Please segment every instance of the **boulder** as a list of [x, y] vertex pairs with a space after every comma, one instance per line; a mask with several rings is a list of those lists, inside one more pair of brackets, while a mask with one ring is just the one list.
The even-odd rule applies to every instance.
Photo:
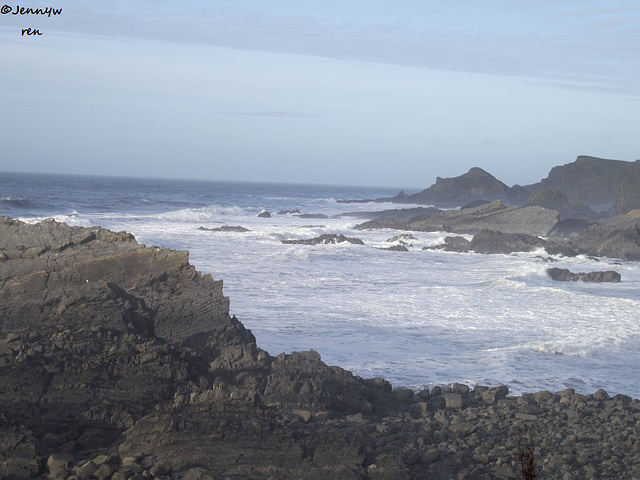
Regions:
[[577, 281], [601, 283], [603, 282], [614, 283], [619, 283], [621, 280], [621, 276], [618, 272], [612, 271], [599, 271], [584, 273], [576, 273], [570, 272], [568, 269], [552, 268], [547, 269], [547, 273], [553, 280], [560, 281]]
[[514, 252], [528, 252], [545, 247], [546, 242], [538, 237], [532, 235], [512, 233], [506, 233], [489, 230], [483, 230], [474, 236], [468, 247], [477, 253], [501, 253], [506, 254]]

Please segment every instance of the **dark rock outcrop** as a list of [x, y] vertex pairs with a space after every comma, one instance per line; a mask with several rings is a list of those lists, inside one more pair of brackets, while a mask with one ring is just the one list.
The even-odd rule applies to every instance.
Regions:
[[411, 207], [413, 208], [394, 209], [390, 209], [379, 211], [369, 211], [347, 212], [336, 216], [333, 218], [340, 218], [349, 217], [367, 219], [381, 219], [402, 222], [421, 215], [437, 213], [443, 211], [434, 207]]
[[431, 204], [441, 206], [461, 206], [479, 200], [498, 200], [519, 202], [523, 201], [528, 192], [524, 191], [518, 186], [511, 188], [481, 168], [473, 167], [466, 173], [457, 177], [449, 178], [437, 177], [435, 184], [419, 193], [408, 195], [403, 192], [389, 200], [399, 203]]
[[567, 197], [563, 192], [544, 189], [540, 189], [531, 194], [526, 200], [525, 205], [530, 206], [540, 206], [550, 210], [558, 211], [560, 219], [571, 219], [594, 220], [602, 218], [606, 215], [594, 211], [584, 204], [570, 203]]
[[343, 243], [345, 242], [353, 244], [364, 245], [364, 242], [360, 239], [352, 237], [348, 237], [344, 235], [340, 234], [323, 234], [318, 237], [307, 239], [294, 239], [282, 240], [283, 245], [284, 244], [317, 245], [324, 244], [330, 244]]
[[326, 366], [315, 351], [272, 356], [257, 347], [254, 336], [228, 313], [228, 301], [222, 294], [222, 283], [194, 270], [186, 253], [139, 245], [131, 235], [94, 228], [73, 228], [50, 220], [33, 226], [2, 217], [0, 229], [0, 478], [196, 479], [370, 479], [516, 478], [518, 469], [518, 439], [529, 431], [536, 434], [535, 454], [545, 478], [635, 478], [640, 476], [640, 463], [635, 444], [640, 402], [620, 394], [611, 398], [604, 390], [585, 396], [570, 390], [507, 397], [508, 388], [456, 385], [417, 392], [393, 389], [384, 379], [361, 379], [338, 367]]
[[[620, 183], [615, 186], [615, 203], [613, 209], [613, 214], [623, 214], [633, 210], [640, 209], [640, 166], [630, 171]], [[635, 165], [640, 164], [640, 161], [636, 161]]]
[[471, 251], [471, 242], [463, 237], [459, 236], [449, 236], [444, 239], [444, 244], [437, 245], [433, 246], [424, 247], [423, 250], [441, 250], [453, 252], [464, 253]]
[[592, 223], [583, 219], [575, 219], [568, 218], [559, 221], [551, 230], [548, 235], [550, 237], [569, 238], [578, 235], [586, 230]]
[[312, 213], [307, 213], [303, 214], [297, 214], [296, 216], [300, 218], [309, 219], [326, 219], [330, 218], [328, 216], [324, 214]]
[[396, 242], [405, 243], [412, 240], [419, 240], [411, 234], [401, 234], [389, 238], [385, 241], [391, 243]]
[[382, 250], [393, 251], [403, 252], [407, 252], [409, 251], [405, 244], [400, 244], [387, 247], [381, 247], [378, 249]]
[[507, 207], [500, 200], [476, 207], [457, 210], [442, 210], [434, 209], [424, 214], [412, 218], [405, 222], [398, 222], [387, 219], [379, 219], [366, 222], [355, 227], [357, 229], [393, 228], [417, 231], [444, 231], [448, 232], [473, 234], [486, 229], [508, 233], [520, 233], [532, 235], [546, 235], [558, 223], [558, 213], [538, 206], [514, 207]]
[[552, 268], [547, 269], [547, 273], [553, 280], [560, 281], [570, 281], [574, 282], [577, 281], [601, 283], [603, 282], [618, 283], [621, 281], [621, 276], [618, 272], [612, 271], [600, 271], [584, 273], [585, 272], [577, 273], [570, 272], [568, 269]]
[[579, 253], [594, 256], [603, 256], [635, 261], [640, 260], [640, 210], [635, 210], [623, 215], [607, 219], [590, 226], [581, 233], [571, 238], [568, 243]]
[[260, 218], [271, 218], [271, 213], [268, 211], [263, 211], [258, 214], [259, 219]]
[[236, 226], [224, 225], [225, 226], [215, 227], [210, 228], [201, 226], [197, 229], [205, 231], [224, 232], [229, 232], [240, 233], [249, 232], [250, 230], [244, 227], [240, 226]]
[[462, 237], [447, 237], [444, 244], [429, 248], [432, 249], [439, 249], [447, 251], [462, 252], [467, 252], [472, 251], [476, 253], [491, 254], [508, 254], [516, 252], [530, 252], [540, 248], [544, 249], [550, 254], [559, 254], [567, 256], [573, 256], [577, 254], [571, 247], [563, 242], [553, 240], [549, 241], [532, 235], [507, 233], [489, 230], [484, 230], [476, 234], [470, 242]]
[[640, 161], [632, 162], [605, 159], [583, 155], [578, 157], [574, 162], [553, 168], [547, 177], [537, 184], [526, 186], [531, 191], [542, 189], [559, 191], [563, 192], [570, 203], [581, 203], [598, 210], [609, 210], [616, 202], [616, 191], [619, 185], [629, 185], [625, 188], [630, 195], [620, 195], [620, 208], [626, 208], [624, 198], [629, 198], [632, 205], [634, 197], [631, 192], [636, 191], [640, 187], [637, 183], [633, 188], [633, 179], [640, 179]]
[[506, 233], [488, 230], [483, 230], [475, 235], [469, 245], [470, 249], [477, 253], [493, 254], [500, 253], [506, 254], [514, 252], [529, 252], [546, 246], [546, 242], [538, 237], [531, 235]]

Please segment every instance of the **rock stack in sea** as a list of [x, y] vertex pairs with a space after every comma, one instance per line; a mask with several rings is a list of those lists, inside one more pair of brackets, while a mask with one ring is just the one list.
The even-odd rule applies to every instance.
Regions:
[[229, 302], [222, 292], [222, 282], [197, 272], [188, 262], [188, 253], [139, 245], [131, 234], [95, 228], [70, 227], [52, 220], [32, 225], [4, 217], [0, 223], [0, 478], [159, 479], [471, 479], [518, 478], [520, 453], [530, 448], [542, 479], [640, 478], [640, 461], [636, 444], [640, 431], [640, 401], [600, 391], [588, 396], [569, 390], [508, 397], [508, 388], [456, 385], [418, 392], [396, 389], [382, 379], [362, 379], [341, 368], [325, 365], [317, 352], [298, 352], [273, 356], [258, 347], [255, 338], [236, 318], [229, 316]]

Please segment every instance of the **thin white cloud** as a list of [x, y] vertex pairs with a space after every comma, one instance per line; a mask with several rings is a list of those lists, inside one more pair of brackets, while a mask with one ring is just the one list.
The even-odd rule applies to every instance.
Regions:
[[391, 6], [385, 2], [353, 0], [342, 4], [328, 2], [322, 5], [307, 1], [294, 2], [200, 1], [170, 2], [162, 0], [65, 2], [61, 0], [64, 14], [48, 24], [46, 28], [76, 33], [199, 44], [230, 48], [323, 57], [347, 61], [383, 63], [457, 71], [543, 78], [552, 80], [579, 81], [598, 89], [640, 91], [637, 81], [640, 76], [640, 5], [627, 0], [601, 1], [542, 0], [536, 1], [490, 0], [481, 3], [471, 2], [400, 1]]

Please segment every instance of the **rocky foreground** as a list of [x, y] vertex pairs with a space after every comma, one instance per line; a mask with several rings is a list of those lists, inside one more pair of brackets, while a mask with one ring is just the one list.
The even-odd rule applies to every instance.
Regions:
[[159, 479], [520, 479], [520, 454], [532, 453], [539, 479], [640, 479], [640, 401], [621, 395], [610, 397], [604, 390], [585, 396], [570, 390], [509, 397], [507, 387], [468, 387], [461, 385], [418, 392], [395, 390], [384, 379], [361, 379], [338, 367], [326, 366], [315, 351], [273, 356], [257, 347], [254, 335], [228, 313], [228, 299], [222, 294], [222, 282], [200, 274], [188, 262], [188, 253], [139, 245], [130, 234], [74, 227], [48, 220], [33, 226], [4, 217], [0, 221], [0, 478]]

